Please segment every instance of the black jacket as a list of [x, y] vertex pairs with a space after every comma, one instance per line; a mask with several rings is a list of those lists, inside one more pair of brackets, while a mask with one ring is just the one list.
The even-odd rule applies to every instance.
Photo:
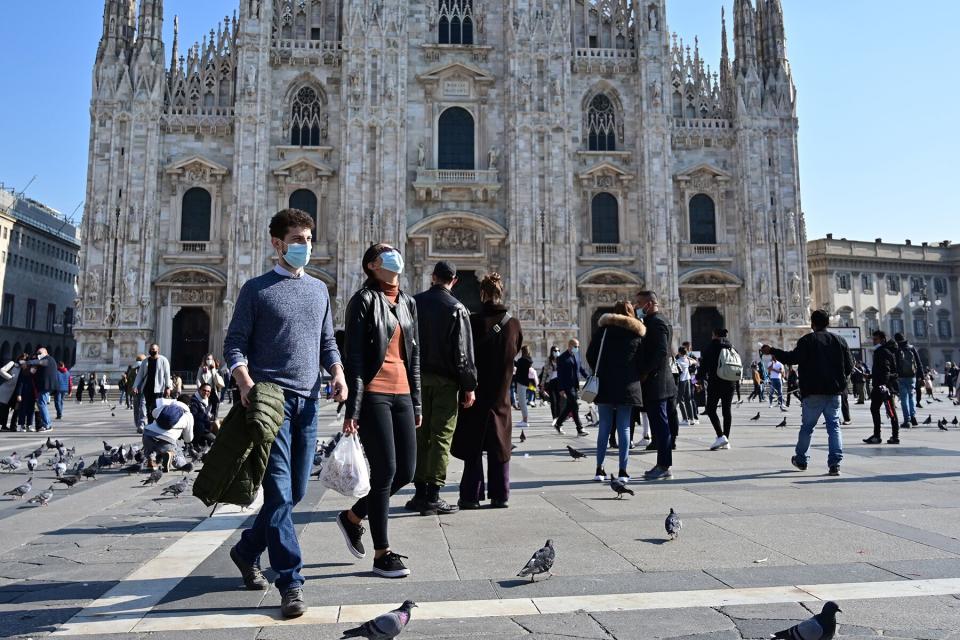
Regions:
[[710, 343], [703, 351], [701, 355], [701, 378], [706, 380], [709, 384], [734, 386], [734, 382], [721, 379], [717, 374], [720, 356], [722, 349], [727, 348], [734, 348], [729, 339], [723, 338], [721, 339], [713, 339]]
[[55, 359], [51, 355], [47, 355], [34, 360], [27, 361], [27, 365], [33, 367], [37, 367], [37, 371], [34, 375], [34, 384], [38, 394], [49, 392], [54, 392], [59, 389], [58, 372], [58, 365]]
[[419, 344], [417, 306], [413, 298], [401, 291], [396, 305], [391, 305], [375, 284], [368, 281], [351, 299], [347, 306], [345, 322], [345, 343], [346, 357], [344, 363], [348, 395], [345, 417], [358, 420], [365, 386], [370, 383], [382, 367], [390, 340], [399, 324], [403, 337], [402, 348], [415, 415], [420, 416], [422, 412], [421, 401]]
[[211, 420], [209, 404], [205, 405], [195, 394], [190, 400], [189, 407], [194, 420], [194, 431], [195, 437], [199, 435], [203, 435], [211, 432]]
[[443, 285], [436, 285], [414, 296], [416, 302], [419, 334], [422, 338], [420, 345], [420, 365], [422, 374], [432, 374], [456, 381], [463, 392], [474, 391], [477, 386], [477, 374], [474, 362], [473, 341], [468, 311]]
[[789, 352], [778, 349], [772, 349], [772, 353], [782, 364], [799, 366], [799, 386], [801, 398], [812, 395], [840, 395], [846, 388], [846, 381], [853, 369], [854, 363], [847, 344], [845, 340], [826, 330], [820, 330], [807, 334], [799, 339], [795, 349]]
[[898, 357], [898, 347], [895, 341], [889, 340], [875, 349], [874, 354], [873, 368], [871, 376], [874, 388], [884, 385], [892, 392], [899, 392], [899, 381], [897, 361]]
[[641, 343], [639, 354], [639, 369], [645, 402], [663, 400], [677, 396], [677, 385], [672, 374], [672, 327], [658, 314], [647, 316], [644, 320], [647, 332]]
[[[599, 378], [599, 393], [594, 403], [598, 404], [643, 406], [638, 357], [642, 338], [646, 332], [646, 326], [638, 320], [629, 316], [611, 313], [601, 316], [598, 328], [591, 340], [586, 356], [587, 362]], [[603, 349], [601, 355], [600, 348], [602, 343]]]

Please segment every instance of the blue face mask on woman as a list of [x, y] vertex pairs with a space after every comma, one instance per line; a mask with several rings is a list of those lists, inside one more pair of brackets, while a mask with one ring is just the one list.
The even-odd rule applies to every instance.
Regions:
[[400, 253], [395, 250], [391, 250], [380, 255], [382, 268], [393, 273], [402, 274], [404, 267], [404, 261]]
[[283, 256], [285, 262], [296, 269], [303, 268], [309, 262], [311, 253], [311, 247], [307, 244], [288, 244], [287, 249]]

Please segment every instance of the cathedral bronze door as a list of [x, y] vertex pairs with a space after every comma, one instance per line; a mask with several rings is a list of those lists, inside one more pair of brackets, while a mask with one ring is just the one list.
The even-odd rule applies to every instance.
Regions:
[[477, 312], [481, 310], [480, 293], [480, 284], [476, 276], [476, 271], [459, 271], [457, 282], [452, 291], [453, 295], [471, 312]]
[[724, 327], [724, 317], [716, 307], [697, 307], [694, 311], [691, 318], [691, 340], [693, 350], [702, 352], [711, 342], [713, 331]]
[[194, 382], [193, 378], [204, 356], [209, 352], [210, 330], [210, 317], [204, 309], [196, 307], [185, 307], [179, 311], [173, 319], [171, 355], [171, 366], [173, 371], [184, 377], [184, 384]]

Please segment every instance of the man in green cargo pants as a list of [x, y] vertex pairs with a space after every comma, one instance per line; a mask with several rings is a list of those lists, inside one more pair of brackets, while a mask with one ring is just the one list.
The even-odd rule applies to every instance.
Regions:
[[458, 511], [457, 507], [449, 504], [440, 497], [440, 491], [445, 484], [450, 448], [457, 420], [458, 404], [468, 409], [474, 402], [477, 383], [473, 352], [473, 343], [468, 311], [451, 293], [457, 281], [456, 266], [443, 260], [436, 264], [431, 278], [432, 288], [415, 296], [420, 338], [421, 378], [423, 421], [417, 432], [417, 464], [414, 479], [416, 494], [406, 505], [406, 509], [425, 515], [450, 514]]

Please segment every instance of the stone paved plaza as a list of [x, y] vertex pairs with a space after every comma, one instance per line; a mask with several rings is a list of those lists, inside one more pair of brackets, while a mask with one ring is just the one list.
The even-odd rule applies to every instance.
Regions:
[[[409, 557], [412, 577], [392, 582], [372, 575], [370, 559], [357, 562], [348, 554], [332, 519], [349, 501], [313, 482], [296, 515], [306, 559], [308, 615], [291, 623], [277, 620], [278, 592], [245, 592], [227, 554], [248, 514], [225, 511], [214, 516], [194, 498], [160, 499], [161, 488], [175, 479], [172, 474], [157, 487], [142, 487], [138, 479], [114, 470], [57, 493], [48, 507], [38, 508], [3, 498], [0, 509], [0, 637], [85, 636], [99, 638], [258, 639], [337, 638], [344, 629], [411, 598], [421, 604], [403, 637], [514, 638], [707, 638], [723, 640], [765, 638], [818, 610], [827, 598], [840, 602], [840, 638], [960, 639], [960, 428], [939, 431], [935, 424], [902, 432], [900, 447], [863, 445], [870, 419], [864, 406], [854, 406], [854, 424], [844, 429], [846, 447], [842, 478], [827, 477], [825, 434], [818, 430], [809, 471], [798, 473], [788, 465], [800, 414], [796, 404], [787, 414], [747, 402], [736, 410], [731, 451], [708, 452], [714, 434], [707, 424], [682, 428], [671, 483], [631, 485], [637, 495], [616, 501], [609, 487], [592, 481], [593, 459], [571, 461], [563, 446], [570, 444], [592, 455], [596, 438], [559, 437], [551, 430], [547, 409], [533, 410], [527, 440], [514, 453], [510, 509], [468, 512], [442, 518], [414, 516], [401, 510], [413, 488], [394, 497], [390, 539], [395, 550]], [[67, 416], [51, 433], [91, 460], [104, 438], [114, 444], [136, 441], [129, 412], [99, 404], [67, 407]], [[556, 541], [558, 556], [554, 577], [531, 583], [514, 575], [548, 536]], [[0, 435], [0, 455], [30, 452], [45, 438], [33, 433]], [[662, 520], [671, 506], [683, 517], [684, 527], [677, 542], [665, 542]], [[960, 416], [960, 408], [945, 402], [923, 406], [920, 419]], [[336, 432], [334, 405], [326, 405], [320, 419], [321, 438]], [[629, 469], [636, 477], [652, 464], [652, 454], [634, 451]], [[0, 475], [2, 492], [19, 485], [28, 475], [21, 472]], [[34, 494], [49, 485], [54, 472], [42, 466], [34, 483]], [[447, 498], [453, 501], [461, 465], [453, 464]], [[774, 428], [786, 414], [787, 429]], [[761, 420], [748, 421], [760, 408]]]

